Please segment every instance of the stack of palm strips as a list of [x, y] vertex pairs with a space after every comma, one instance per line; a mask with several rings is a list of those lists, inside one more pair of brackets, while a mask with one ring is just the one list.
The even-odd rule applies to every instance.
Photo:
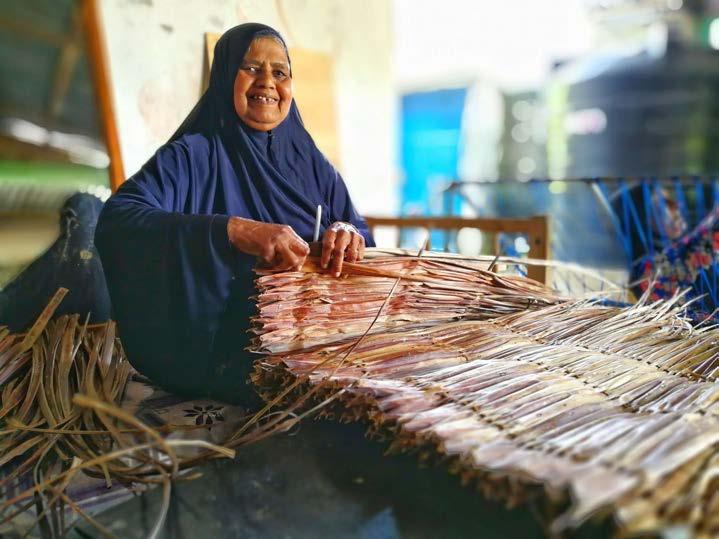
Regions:
[[[153, 537], [157, 535], [168, 510], [171, 480], [179, 477], [180, 471], [215, 456], [233, 456], [235, 452], [201, 440], [168, 440], [119, 407], [132, 369], [124, 354], [112, 321], [92, 326], [82, 322], [77, 315], [51, 317], [68, 290], [60, 289], [28, 332], [24, 334], [14, 334], [0, 326], [0, 496], [0, 529], [5, 530], [8, 523], [17, 523], [26, 536], [38, 525], [42, 536], [63, 537], [76, 520], [67, 518], [67, 508], [87, 521], [104, 537], [114, 536], [83, 510], [71, 497], [69, 487], [74, 476], [81, 471], [90, 476], [104, 479], [108, 487], [116, 483], [138, 487], [159, 484], [163, 485], [163, 503], [153, 530]], [[187, 456], [178, 456], [174, 448], [200, 449]], [[31, 521], [16, 522], [17, 517], [29, 515]], [[172, 426], [167, 432], [188, 427]]]
[[[112, 450], [115, 441], [99, 416], [86, 408], [77, 405], [74, 399], [77, 391], [104, 402], [117, 404], [121, 398], [131, 369], [116, 338], [114, 322], [91, 327], [82, 323], [77, 315], [50, 318], [68, 290], [60, 289], [28, 332], [24, 334], [13, 334], [0, 326], [0, 467], [6, 467], [0, 483], [0, 491], [4, 500], [0, 507], [0, 523], [4, 523], [31, 506], [44, 507], [37, 522], [46, 517], [53, 521], [48, 527], [59, 536], [65, 524], [59, 524], [64, 517], [65, 489], [75, 470], [67, 469]], [[123, 470], [129, 472], [125, 478], [130, 479], [140, 470], [113, 462], [84, 468], [86, 473], [106, 479], [109, 485], [116, 472]], [[67, 470], [67, 480], [54, 482], [52, 486], [58, 488], [45, 501], [27, 494], [28, 480], [38, 485], [44, 484], [46, 478], [56, 475]], [[96, 436], [86, 436], [87, 431], [96, 432]]]
[[410, 324], [429, 325], [457, 319], [485, 319], [522, 310], [550, 305], [560, 301], [560, 297], [539, 283], [514, 276], [500, 276], [486, 270], [487, 263], [428, 257], [419, 258], [390, 256], [374, 258], [360, 264], [345, 264], [345, 275], [339, 279], [327, 279], [312, 262], [305, 265], [302, 272], [288, 272], [280, 274], [265, 273], [256, 282], [259, 291], [258, 314], [254, 319], [252, 331], [257, 335], [252, 344], [253, 350], [272, 353], [305, 348], [335, 339], [348, 338], [362, 334], [373, 320], [393, 286], [396, 277], [404, 275], [372, 329], [375, 333]]
[[539, 488], [558, 506], [570, 505], [553, 523], [555, 531], [578, 525], [591, 516], [612, 513], [623, 531], [632, 534], [654, 532], [666, 526], [684, 525], [707, 537], [719, 532], [719, 375], [718, 330], [693, 330], [672, 303], [658, 303], [623, 309], [604, 307], [586, 302], [572, 302], [480, 321], [440, 321], [429, 328], [408, 326], [353, 341], [333, 342], [331, 336], [321, 345], [308, 349], [270, 355], [257, 364], [254, 379], [268, 398], [293, 381], [302, 379], [304, 391], [313, 388], [321, 400], [337, 394], [334, 407], [327, 412], [344, 420], [367, 419], [392, 440], [392, 448], [450, 457], [452, 467], [466, 481], [476, 481], [487, 494], [518, 502]]
[[0, 420], [13, 428], [5, 430], [0, 438], [0, 467], [15, 457], [29, 452], [33, 455], [23, 464], [26, 469], [37, 461], [40, 455], [51, 451], [65, 458], [88, 452], [90, 443], [92, 452], [109, 451], [109, 439], [89, 439], [78, 436], [49, 437], [37, 432], [37, 429], [68, 429], [79, 428], [94, 429], [93, 414], [71, 403], [74, 394], [79, 391], [107, 402], [117, 403], [121, 397], [131, 368], [115, 338], [115, 326], [112, 322], [90, 328], [81, 323], [77, 315], [65, 316], [49, 321], [50, 315], [67, 291], [61, 290], [29, 332], [22, 335], [12, 334], [5, 328], [0, 328], [0, 385], [1, 391]]

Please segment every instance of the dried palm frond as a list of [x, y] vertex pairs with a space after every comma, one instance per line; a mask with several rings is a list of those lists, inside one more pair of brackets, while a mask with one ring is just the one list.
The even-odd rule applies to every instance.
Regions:
[[[347, 278], [338, 281], [321, 274], [292, 273], [261, 276], [256, 350], [273, 352], [257, 362], [253, 378], [267, 400], [283, 394], [294, 403], [299, 395], [312, 393], [317, 402], [338, 396], [322, 413], [343, 420], [364, 420], [391, 442], [391, 449], [416, 451], [422, 458], [449, 459], [451, 469], [489, 494], [516, 503], [542, 493], [565, 512], [552, 523], [555, 532], [578, 525], [591, 516], [612, 514], [623, 533], [650, 533], [671, 525], [691, 526], [699, 536], [719, 534], [719, 335], [719, 329], [696, 330], [686, 320], [676, 300], [623, 308], [602, 306], [589, 301], [562, 301], [534, 284], [515, 279], [492, 278], [479, 268], [471, 270], [463, 263], [452, 285], [440, 286], [453, 269], [400, 258], [387, 266], [387, 277], [349, 268]], [[355, 325], [351, 308], [326, 309], [345, 294], [367, 299], [377, 290], [388, 290], [398, 274], [410, 270], [395, 294], [405, 294], [394, 310], [397, 324], [381, 317], [359, 344], [356, 339], [369, 328], [366, 314]], [[443, 295], [431, 308], [437, 290], [455, 292], [463, 304], [452, 307]], [[427, 286], [425, 270], [442, 274]], [[416, 318], [401, 319], [405, 303]], [[501, 310], [484, 300], [504, 301]], [[276, 337], [279, 322], [285, 344]], [[361, 306], [360, 313], [371, 312], [370, 306]], [[524, 289], [524, 302], [516, 301]]]
[[64, 316], [49, 320], [66, 291], [61, 288], [27, 334], [17, 336], [0, 327], [0, 465], [8, 471], [0, 481], [0, 487], [4, 500], [0, 505], [0, 525], [5, 524], [32, 506], [37, 507], [35, 524], [40, 524], [47, 535], [62, 536], [66, 527], [63, 523], [66, 506], [86, 520], [105, 537], [109, 533], [81, 509], [64, 491], [72, 478], [79, 470], [92, 477], [105, 478], [107, 484], [142, 485], [163, 484], [165, 502], [152, 535], [158, 534], [164, 516], [171, 480], [178, 477], [180, 469], [186, 467], [190, 457], [177, 457], [174, 447], [193, 447], [215, 456], [232, 457], [233, 451], [199, 440], [169, 440], [119, 408], [131, 368], [116, 337], [114, 322], [92, 326], [80, 323], [77, 316]]

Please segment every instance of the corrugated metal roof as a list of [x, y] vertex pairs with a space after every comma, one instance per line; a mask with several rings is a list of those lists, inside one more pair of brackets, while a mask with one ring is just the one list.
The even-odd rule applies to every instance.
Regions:
[[76, 2], [73, 0], [3, 0], [3, 17], [27, 24], [36, 25], [48, 31], [63, 34], [66, 32], [70, 25], [72, 17], [72, 10], [75, 6]]
[[[0, 116], [25, 119], [51, 130], [86, 135], [100, 141], [99, 125], [88, 63], [81, 31], [78, 38], [76, 10], [77, 3], [72, 0], [3, 0], [0, 15]], [[62, 51], [69, 43], [81, 46], [79, 58], [68, 67], [61, 67]], [[55, 81], [61, 69], [68, 69], [69, 85], [66, 92], [56, 96]], [[60, 99], [60, 105], [55, 112], [51, 111], [52, 99]]]

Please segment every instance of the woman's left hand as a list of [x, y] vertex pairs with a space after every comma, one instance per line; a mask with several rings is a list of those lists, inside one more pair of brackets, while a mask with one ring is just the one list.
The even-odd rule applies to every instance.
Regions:
[[356, 262], [362, 259], [364, 255], [365, 246], [365, 242], [364, 238], [354, 226], [348, 223], [342, 222], [334, 222], [324, 233], [322, 244], [321, 266], [326, 269], [330, 266], [332, 272], [335, 277], [339, 277], [341, 273], [343, 261], [352, 262]]

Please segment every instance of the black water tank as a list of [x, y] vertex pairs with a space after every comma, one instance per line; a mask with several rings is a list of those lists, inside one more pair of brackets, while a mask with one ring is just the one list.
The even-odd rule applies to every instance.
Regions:
[[554, 71], [547, 93], [549, 117], [547, 150], [550, 176], [560, 178], [606, 176], [663, 176], [677, 174], [709, 174], [719, 172], [719, 52], [669, 39], [663, 51], [658, 53], [644, 51], [631, 56], [611, 55], [596, 55], [563, 64]]

